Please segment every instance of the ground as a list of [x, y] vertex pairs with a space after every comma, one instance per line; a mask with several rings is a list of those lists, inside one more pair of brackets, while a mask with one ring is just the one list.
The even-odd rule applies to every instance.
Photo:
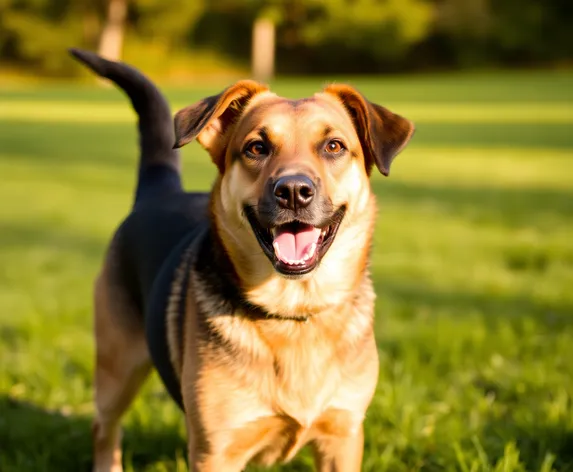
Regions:
[[[372, 264], [377, 293], [376, 325], [381, 363], [380, 385], [366, 420], [365, 472], [448, 471], [573, 471], [573, 72], [511, 72], [350, 80], [370, 98], [416, 121], [418, 129], [410, 147], [396, 159], [390, 178], [372, 178], [380, 207]], [[129, 209], [134, 187], [136, 156], [135, 120], [124, 97], [114, 89], [60, 85], [29, 88], [2, 88], [0, 98], [0, 470], [24, 472], [88, 470], [90, 462], [89, 426], [92, 413], [92, 284], [110, 234]], [[125, 456], [128, 471], [185, 471], [185, 433], [182, 418], [154, 376], [125, 419]], [[206, 154], [196, 144], [184, 149], [185, 182], [188, 189], [208, 189], [215, 171]], [[324, 80], [279, 80], [273, 88], [291, 97], [308, 95], [324, 84]], [[223, 87], [166, 90], [175, 110]], [[280, 470], [310, 471], [308, 454]]]

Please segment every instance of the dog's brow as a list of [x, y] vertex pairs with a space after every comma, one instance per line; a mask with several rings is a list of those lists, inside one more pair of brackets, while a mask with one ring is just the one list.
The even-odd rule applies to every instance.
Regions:
[[268, 128], [265, 126], [263, 126], [258, 129], [258, 133], [264, 141], [268, 142], [269, 140], [270, 142], [269, 132]]
[[271, 143], [278, 141], [279, 137], [276, 132], [273, 131], [272, 126], [270, 127], [267, 125], [261, 125], [248, 134], [252, 135], [254, 133], [258, 134], [264, 142], [265, 141]]
[[326, 125], [323, 131], [323, 138], [329, 137], [327, 136], [333, 131], [333, 127]]
[[265, 124], [260, 126], [256, 126], [251, 129], [244, 135], [243, 139], [250, 140], [258, 138], [262, 139], [264, 141], [268, 141], [270, 140], [268, 127]]

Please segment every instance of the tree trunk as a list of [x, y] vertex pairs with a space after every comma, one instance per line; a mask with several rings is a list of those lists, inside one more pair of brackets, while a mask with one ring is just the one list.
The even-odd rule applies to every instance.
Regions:
[[105, 25], [101, 35], [98, 52], [102, 56], [110, 60], [120, 60], [122, 55], [122, 50], [125, 22], [127, 14], [127, 0], [110, 0], [109, 4], [107, 17]]
[[274, 73], [275, 39], [275, 25], [271, 20], [263, 18], [258, 18], [253, 25], [252, 44], [252, 72], [254, 79], [262, 81], [267, 81], [273, 77]]

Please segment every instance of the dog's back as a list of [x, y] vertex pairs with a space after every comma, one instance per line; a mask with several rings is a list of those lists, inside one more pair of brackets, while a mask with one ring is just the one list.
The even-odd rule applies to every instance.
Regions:
[[175, 141], [172, 116], [167, 102], [159, 90], [143, 74], [126, 64], [109, 61], [87, 51], [72, 49], [71, 53], [99, 75], [112, 81], [127, 94], [138, 116], [139, 138], [141, 151], [133, 209], [117, 230], [110, 249], [113, 253], [114, 268], [120, 281], [130, 293], [139, 310], [143, 310], [154, 279], [169, 254], [183, 237], [195, 228], [206, 224], [208, 193], [185, 193], [182, 188], [179, 151], [173, 148]]

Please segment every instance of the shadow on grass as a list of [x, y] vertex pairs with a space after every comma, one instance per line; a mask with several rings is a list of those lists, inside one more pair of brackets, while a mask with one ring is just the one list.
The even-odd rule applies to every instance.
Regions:
[[372, 182], [372, 186], [378, 196], [382, 209], [385, 201], [403, 203], [407, 205], [436, 204], [444, 211], [453, 216], [467, 217], [477, 223], [488, 222], [493, 222], [512, 227], [528, 226], [539, 223], [546, 218], [573, 218], [573, 192], [560, 190], [533, 188], [504, 188], [483, 186], [465, 186], [461, 187], [427, 184], [416, 184], [392, 181], [381, 181], [377, 179]]
[[489, 327], [496, 328], [500, 323], [505, 324], [510, 323], [518, 333], [525, 321], [533, 319], [537, 326], [549, 332], [558, 333], [562, 332], [564, 328], [573, 325], [573, 305], [567, 302], [556, 304], [544, 303], [523, 295], [491, 293], [475, 293], [458, 290], [454, 292], [440, 292], [416, 283], [393, 282], [390, 276], [383, 279], [379, 278], [376, 284], [376, 292], [383, 298], [388, 298], [398, 303], [398, 315], [406, 319], [414, 316], [418, 309], [427, 308], [433, 313], [447, 312], [456, 316], [462, 316], [466, 313], [482, 313], [484, 321]]
[[[91, 425], [91, 418], [87, 416], [69, 415], [47, 410], [25, 401], [19, 401], [0, 395], [0, 471], [5, 472], [21, 472], [90, 471], [92, 466]], [[124, 428], [123, 449], [124, 457], [136, 471], [144, 470], [151, 465], [161, 463], [161, 470], [175, 470], [175, 456], [186, 458], [186, 442], [176, 428], [158, 427], [148, 428], [138, 426]], [[309, 470], [308, 461], [298, 457], [287, 466], [271, 469], [280, 471], [300, 472]], [[252, 471], [264, 470], [257, 467], [248, 467]]]
[[[83, 161], [111, 165], [117, 168], [134, 168], [137, 150], [137, 137], [136, 120], [134, 116], [133, 121], [122, 123], [64, 121], [57, 122], [43, 121], [34, 122], [0, 119], [0, 139], [2, 154], [30, 159], [40, 162], [48, 160], [54, 162]], [[496, 159], [496, 153], [490, 148], [531, 148], [531, 152], [540, 152], [534, 148], [553, 149], [568, 149], [573, 147], [573, 136], [570, 132], [570, 124], [560, 124], [486, 123], [465, 123], [447, 122], [443, 123], [419, 123], [412, 147], [460, 147], [460, 165], [463, 165], [463, 148], [475, 148], [484, 150], [484, 159]]]
[[98, 237], [71, 231], [64, 228], [55, 221], [49, 221], [38, 219], [34, 221], [0, 223], [0, 244], [2, 251], [23, 250], [29, 251], [38, 248], [75, 253], [89, 259], [98, 259], [103, 257], [106, 241]]
[[[29, 403], [14, 400], [7, 397], [0, 397], [0, 468], [3, 472], [74, 471], [89, 471], [92, 465], [91, 438], [91, 419], [85, 416], [67, 415], [46, 410]], [[549, 429], [532, 425], [526, 426], [505, 421], [488, 425], [478, 438], [489, 461], [494, 463], [503, 456], [503, 445], [514, 440], [520, 452], [520, 459], [530, 471], [541, 464], [548, 452], [556, 456], [554, 467], [561, 472], [573, 470], [573, 432], [562, 428]], [[175, 451], [185, 451], [185, 443], [176, 430], [163, 429], [159, 432], [141, 431], [134, 432], [127, 429], [124, 440], [124, 455], [129, 458], [134, 470], [143, 470], [148, 466], [163, 460], [171, 462]], [[307, 462], [297, 461], [277, 470], [294, 471], [310, 470]], [[432, 454], [424, 462], [428, 465], [442, 462]], [[408, 463], [410, 453], [407, 447], [399, 460]], [[441, 470], [429, 466], [427, 470]], [[258, 468], [249, 468], [249, 470], [261, 470]], [[414, 454], [419, 459], [419, 451]]]
[[[17, 401], [5, 396], [0, 396], [0, 468], [3, 472], [74, 471], [90, 471], [92, 463], [91, 430], [91, 418], [86, 416], [69, 415], [47, 410], [27, 402]], [[176, 428], [147, 431], [142, 431], [126, 428], [123, 444], [124, 455], [129, 458], [135, 470], [143, 470], [147, 466], [162, 460], [172, 461], [177, 450], [184, 458], [185, 442]]]
[[117, 169], [135, 169], [138, 149], [135, 120], [131, 123], [115, 123], [111, 124], [103, 123], [46, 122], [31, 123], [8, 120], [0, 120], [0, 140], [2, 153], [14, 158], [22, 158], [34, 162], [48, 162], [55, 165], [60, 165], [68, 163], [88, 162], [106, 166], [111, 166]]
[[[135, 118], [133, 123], [101, 123], [47, 122], [31, 123], [0, 120], [0, 163], [16, 163], [31, 166], [39, 165], [44, 173], [46, 181], [57, 181], [89, 188], [93, 185], [106, 185], [105, 173], [120, 173], [107, 185], [117, 185], [117, 179], [122, 179], [124, 175], [128, 175], [130, 180], [121, 180], [121, 185], [130, 189], [135, 185], [130, 179], [135, 178], [139, 153]], [[193, 142], [182, 151], [184, 182], [187, 188], [208, 188], [214, 177], [215, 168], [205, 151], [201, 149], [199, 143]], [[101, 177], [95, 179], [73, 171], [83, 169], [89, 171], [95, 168]]]
[[[430, 123], [424, 122], [417, 124], [417, 131], [411, 145], [420, 146], [434, 147], [439, 146], [484, 148], [484, 158], [496, 159], [495, 152], [488, 151], [488, 148], [527, 148], [565, 149], [573, 147], [573, 137], [570, 124], [540, 123], [459, 123], [453, 116], [451, 122]], [[463, 161], [463, 150], [460, 150], [460, 160]], [[533, 149], [529, 152], [535, 153], [539, 151]]]
[[90, 429], [90, 420], [84, 417], [70, 416], [65, 416], [60, 413], [47, 411], [30, 403], [18, 401], [5, 397], [0, 397], [0, 459], [0, 470], [7, 472], [23, 471], [21, 472], [68, 470], [88, 471], [91, 463], [91, 449], [89, 433]]
[[573, 472], [573, 430], [569, 429], [564, 425], [555, 425], [555, 427], [548, 427], [544, 425], [530, 424], [526, 425], [505, 420], [498, 421], [489, 423], [480, 435], [480, 442], [490, 460], [494, 462], [503, 456], [503, 446], [510, 442], [515, 442], [519, 455], [520, 461], [525, 464], [526, 470], [537, 471], [545, 470], [541, 466], [548, 455], [554, 456], [553, 470], [561, 472]]

